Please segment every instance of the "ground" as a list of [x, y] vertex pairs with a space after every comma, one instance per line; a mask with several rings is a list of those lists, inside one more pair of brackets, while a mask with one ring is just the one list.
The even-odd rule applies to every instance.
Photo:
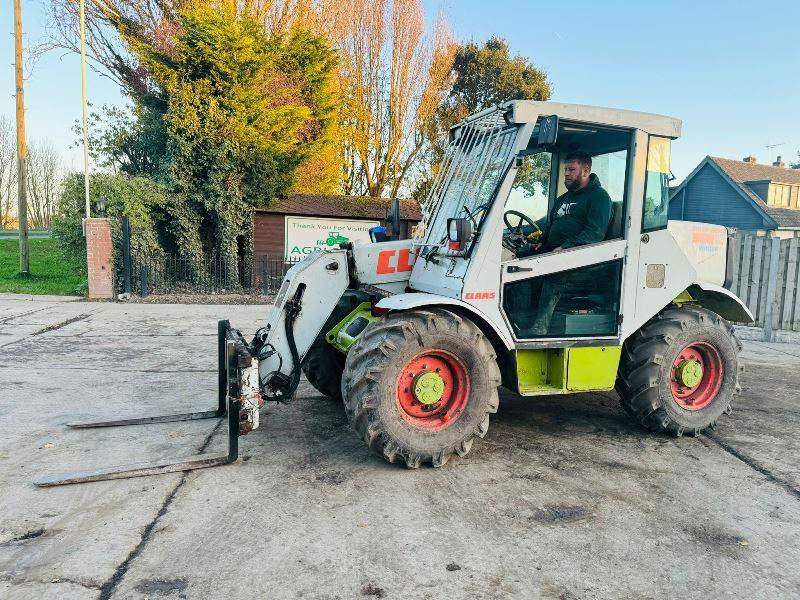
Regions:
[[643, 431], [620, 410], [614, 393], [528, 399], [505, 392], [487, 435], [464, 459], [454, 458], [444, 468], [408, 470], [371, 456], [349, 428], [341, 405], [318, 396], [305, 381], [292, 405], [263, 409], [261, 428], [240, 440], [245, 460], [239, 464], [188, 473], [42, 489], [30, 483], [42, 473], [193, 454], [207, 446], [212, 452], [225, 448], [224, 427], [212, 420], [101, 430], [68, 430], [63, 423], [80, 416], [110, 416], [212, 408], [215, 400], [215, 319], [228, 318], [250, 335], [267, 310], [262, 306], [190, 306], [0, 300], [0, 427], [0, 598], [390, 598], [791, 598], [800, 596], [800, 398], [800, 345], [745, 342], [743, 394], [713, 435], [676, 439]]
[[0, 292], [65, 295], [84, 294], [85, 276], [81, 274], [80, 267], [64, 258], [59, 251], [56, 240], [47, 238], [30, 238], [29, 244], [30, 275], [26, 277], [19, 276], [19, 243], [17, 239], [4, 239], [0, 236]]

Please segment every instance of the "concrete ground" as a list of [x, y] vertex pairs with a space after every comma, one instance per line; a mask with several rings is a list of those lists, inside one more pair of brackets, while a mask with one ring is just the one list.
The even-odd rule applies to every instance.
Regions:
[[210, 408], [215, 402], [215, 320], [226, 317], [250, 335], [266, 307], [150, 305], [2, 300], [0, 307], [0, 598], [390, 598], [792, 598], [800, 595], [800, 346], [745, 342], [743, 394], [713, 435], [679, 439], [646, 433], [620, 410], [614, 393], [528, 400], [506, 392], [485, 440], [477, 442], [470, 454], [439, 469], [406, 470], [369, 455], [349, 428], [341, 406], [318, 396], [305, 381], [294, 404], [262, 410], [262, 428], [241, 439], [245, 459], [241, 464], [185, 473], [38, 490], [30, 481], [43, 473], [186, 455], [225, 448], [224, 429], [211, 420], [102, 430], [68, 430], [63, 423], [80, 416], [110, 416]]

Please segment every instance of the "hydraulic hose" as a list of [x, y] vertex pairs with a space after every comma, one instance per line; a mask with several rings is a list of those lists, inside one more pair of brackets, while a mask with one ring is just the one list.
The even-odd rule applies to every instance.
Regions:
[[277, 394], [269, 395], [265, 394], [265, 399], [283, 403], [290, 403], [300, 383], [301, 363], [294, 336], [294, 324], [302, 309], [302, 296], [306, 286], [301, 283], [296, 291], [292, 300], [286, 303], [284, 324], [286, 337], [292, 360], [292, 369], [290, 375], [286, 375], [279, 370], [270, 373], [262, 384], [262, 390], [268, 386], [271, 390], [278, 390]]

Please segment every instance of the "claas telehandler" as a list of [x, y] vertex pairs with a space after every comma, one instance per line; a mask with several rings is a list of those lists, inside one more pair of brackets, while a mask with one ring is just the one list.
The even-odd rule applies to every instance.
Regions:
[[[514, 101], [476, 113], [450, 130], [448, 143], [411, 239], [398, 239], [399, 211], [396, 201], [386, 219], [393, 234], [373, 243], [348, 242], [313, 253], [289, 270], [264, 325], [250, 342], [225, 322], [220, 323], [220, 404], [216, 415], [229, 414], [232, 437], [258, 426], [258, 410], [264, 401], [290, 402], [303, 374], [321, 394], [343, 402], [351, 426], [372, 452], [410, 467], [444, 465], [454, 454], [467, 455], [476, 436], [484, 437], [499, 403], [498, 389], [501, 385], [525, 397], [616, 390], [624, 410], [647, 429], [674, 435], [696, 434], [715, 425], [739, 389], [739, 347], [731, 322], [748, 323], [754, 318], [744, 303], [725, 287], [732, 271], [734, 238], [724, 226], [668, 220], [671, 142], [681, 134], [681, 122], [674, 118], [624, 110], [535, 101]], [[603, 240], [550, 252], [531, 253], [543, 220], [565, 189], [562, 177], [566, 156], [577, 151], [590, 155], [594, 173], [612, 200], [611, 214]], [[209, 466], [175, 462], [154, 472]], [[234, 460], [234, 451], [218, 462]]]

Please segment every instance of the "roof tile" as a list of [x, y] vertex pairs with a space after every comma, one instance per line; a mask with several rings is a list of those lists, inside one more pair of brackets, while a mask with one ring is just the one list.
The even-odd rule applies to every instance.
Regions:
[[[295, 194], [285, 198], [276, 200], [267, 207], [255, 209], [260, 212], [330, 217], [359, 218], [384, 219], [393, 200], [386, 198], [310, 194]], [[402, 220], [421, 221], [421, 214], [419, 204], [414, 200], [400, 200], [400, 211]]]
[[714, 161], [742, 190], [745, 194], [777, 223], [779, 228], [795, 228], [800, 227], [800, 210], [789, 208], [781, 208], [770, 206], [744, 182], [767, 181], [779, 183], [800, 185], [800, 169], [791, 169], [783, 168], [709, 156], [710, 160]]

